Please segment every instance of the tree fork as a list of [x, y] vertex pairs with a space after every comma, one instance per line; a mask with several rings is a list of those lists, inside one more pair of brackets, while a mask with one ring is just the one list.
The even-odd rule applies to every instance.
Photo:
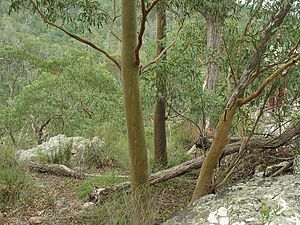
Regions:
[[257, 91], [256, 91], [248, 97], [241, 99], [237, 99], [231, 108], [226, 110], [219, 120], [216, 131], [215, 137], [210, 149], [205, 160], [201, 169], [199, 177], [197, 181], [196, 187], [191, 200], [192, 202], [201, 197], [209, 193], [213, 176], [214, 170], [217, 166], [218, 160], [221, 156], [224, 148], [226, 144], [227, 138], [231, 124], [237, 109], [243, 105], [251, 101], [260, 95], [265, 88], [270, 82], [276, 78], [284, 71], [290, 67], [296, 64], [300, 59], [300, 55], [298, 55], [279, 68], [268, 77], [266, 79], [259, 87]]
[[[128, 138], [131, 179], [131, 184], [133, 192], [133, 202], [134, 220], [133, 224], [138, 224], [143, 221], [150, 219], [149, 202], [149, 179], [147, 153], [146, 140], [144, 128], [139, 85], [139, 63], [135, 56], [135, 51], [137, 44], [137, 17], [136, 0], [122, 0], [122, 69], [124, 97], [125, 112], [126, 118]], [[151, 222], [143, 223], [146, 224], [151, 224]]]

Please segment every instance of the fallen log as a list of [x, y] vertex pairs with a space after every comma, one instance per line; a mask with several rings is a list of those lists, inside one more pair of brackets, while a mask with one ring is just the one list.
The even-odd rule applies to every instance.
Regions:
[[271, 175], [270, 176], [270, 177], [274, 177], [279, 175], [287, 170], [291, 167], [293, 166], [293, 161], [288, 161], [290, 162], [286, 163], [286, 165], [285, 165], [279, 169], [274, 173]]
[[[29, 169], [42, 173], [46, 173], [53, 174], [58, 176], [62, 176], [71, 177], [78, 179], [84, 179], [90, 177], [105, 177], [108, 175], [97, 174], [80, 172], [72, 169], [64, 165], [60, 164], [42, 164], [35, 162], [30, 162], [29, 166], [28, 164]], [[127, 175], [115, 175], [118, 177], [125, 178], [130, 177]]]
[[[300, 120], [298, 123], [285, 131], [280, 136], [267, 138], [255, 138], [250, 140], [247, 146], [247, 149], [272, 149], [277, 148], [287, 143], [300, 134]], [[160, 171], [156, 173], [151, 174], [149, 178], [150, 186], [179, 176], [187, 173], [195, 169], [200, 169], [202, 165], [204, 158], [203, 156], [187, 161], [181, 164], [165, 170]], [[108, 187], [104, 187], [100, 188], [99, 187], [95, 187], [92, 192], [89, 196], [88, 201], [96, 202], [101, 201], [102, 197], [112, 192], [117, 191], [128, 189], [130, 186], [130, 182], [125, 182], [119, 184]], [[241, 141], [236, 142], [232, 143], [225, 146], [223, 156], [224, 156], [239, 152]]]
[[37, 171], [41, 173], [48, 173], [60, 176], [64, 176], [71, 177], [78, 179], [83, 179], [89, 176], [88, 174], [81, 172], [76, 171], [64, 165], [58, 164], [42, 164], [35, 162], [30, 162], [30, 164], [28, 165], [31, 170]]

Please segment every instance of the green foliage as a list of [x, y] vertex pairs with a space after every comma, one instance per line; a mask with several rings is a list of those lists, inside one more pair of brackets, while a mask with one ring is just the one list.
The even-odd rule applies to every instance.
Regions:
[[18, 165], [17, 156], [15, 150], [13, 147], [11, 147], [4, 145], [0, 145], [0, 163], [1, 161], [0, 167], [3, 168], [14, 168], [20, 166]]
[[20, 167], [17, 161], [16, 153], [15, 153], [14, 149], [6, 146], [1, 146], [0, 151], [0, 158], [1, 162], [0, 169], [0, 208], [8, 204], [14, 204], [19, 201], [21, 196], [28, 188], [30, 184], [29, 179], [27, 175], [24, 170]]
[[169, 137], [168, 144], [168, 150], [169, 156], [168, 167], [172, 167], [184, 162], [192, 158], [192, 156], [186, 154], [186, 150], [189, 148], [191, 143], [193, 143], [191, 131], [184, 127], [184, 123], [174, 123], [170, 129], [171, 129], [172, 133]]
[[84, 165], [92, 169], [100, 169], [106, 167], [113, 167], [117, 166], [117, 161], [115, 157], [114, 153], [110, 152], [110, 149], [103, 145], [103, 146], [99, 143], [95, 144], [91, 143], [91, 145], [87, 146], [86, 147], [83, 154], [84, 161]]
[[108, 122], [99, 127], [96, 132], [97, 136], [101, 137], [101, 140], [103, 140], [105, 144], [105, 156], [111, 159], [116, 160], [117, 164], [122, 168], [127, 169], [129, 166], [129, 157], [127, 153], [128, 147], [128, 143], [126, 131], [125, 121], [121, 121], [120, 123]]
[[17, 168], [2, 168], [0, 172], [0, 203], [3, 204], [14, 203], [20, 199], [20, 196], [22, 192], [28, 188], [29, 183], [28, 179], [25, 174], [22, 170]]
[[120, 88], [116, 83], [109, 75], [108, 71], [102, 65], [91, 64], [88, 58], [81, 56], [73, 63], [77, 64], [64, 68], [63, 72], [58, 75], [47, 72], [41, 73], [33, 83], [24, 87], [20, 94], [15, 98], [17, 118], [21, 118], [38, 127], [42, 126], [46, 121], [51, 120], [47, 128], [48, 131], [52, 136], [59, 133], [64, 133], [70, 136], [75, 135], [88, 135], [93, 136], [94, 134], [89, 132], [95, 126], [100, 126], [100, 124], [107, 120], [114, 119], [116, 122], [120, 116], [121, 100], [121, 92]]
[[42, 13], [43, 17], [51, 22], [63, 22], [71, 24], [75, 28], [82, 28], [80, 27], [89, 28], [92, 26], [100, 27], [104, 23], [105, 23], [108, 17], [107, 13], [101, 5], [99, 1], [87, 1], [83, 0], [66, 3], [66, 2], [62, 0], [48, 1], [39, 1], [31, 2], [33, 1], [28, 1], [12, 0], [10, 7], [10, 13], [13, 11], [18, 11], [24, 8], [28, 9], [32, 8], [38, 13]]
[[[107, 201], [100, 205], [92, 209], [89, 209], [82, 214], [79, 219], [84, 221], [84, 224], [93, 225], [108, 225], [106, 224], [115, 225], [122, 225], [137, 224], [137, 222], [134, 223], [134, 213], [133, 200], [131, 195], [126, 192], [120, 192], [112, 196], [109, 201]], [[150, 216], [150, 220], [155, 220], [157, 217], [157, 211], [154, 205], [148, 209], [152, 211], [147, 213]], [[137, 221], [141, 224], [152, 224], [147, 220], [148, 218], [144, 218], [143, 217], [144, 221]], [[149, 204], [153, 204], [153, 199], [151, 199]]]
[[109, 173], [101, 175], [102, 176], [96, 177], [98, 176], [89, 178], [81, 183], [81, 184], [78, 188], [77, 192], [80, 199], [86, 199], [88, 196], [92, 191], [94, 187], [104, 187], [109, 186], [113, 184], [120, 183], [128, 180], [128, 178], [124, 177], [120, 177], [114, 172], [109, 172]]

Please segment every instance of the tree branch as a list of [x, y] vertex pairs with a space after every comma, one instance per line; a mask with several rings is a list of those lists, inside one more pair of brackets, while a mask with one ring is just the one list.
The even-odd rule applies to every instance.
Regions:
[[119, 70], [121, 70], [121, 66], [119, 62], [111, 55], [106, 51], [100, 48], [96, 45], [90, 41], [87, 40], [67, 30], [61, 26], [58, 25], [49, 21], [39, 8], [37, 6], [34, 2], [35, 1], [31, 0], [30, 1], [34, 8], [42, 18], [43, 19], [45, 23], [58, 29], [65, 33], [74, 39], [83, 43], [97, 50], [102, 53], [109, 59], [117, 66]]
[[[201, 168], [204, 160], [204, 156], [200, 156], [200, 157], [187, 161], [183, 163], [167, 169], [160, 171], [156, 173], [152, 173], [149, 177], [149, 181], [151, 186], [156, 184], [173, 178], [187, 173], [195, 169]], [[247, 148], [252, 149], [254, 148], [259, 149], [273, 149], [283, 145], [290, 141], [295, 137], [300, 136], [300, 123], [299, 121], [293, 126], [287, 130], [277, 137], [273, 138], [263, 138], [253, 139], [247, 144]], [[107, 187], [95, 187], [87, 200], [97, 202], [99, 201], [108, 194], [114, 192], [128, 189], [130, 186], [130, 182], [125, 182]], [[226, 145], [224, 152], [224, 156], [236, 153], [240, 150], [241, 141]]]
[[121, 17], [117, 15], [117, 5], [116, 0], [114, 0], [114, 1], [113, 5], [114, 3], [113, 9], [114, 7], [114, 16], [115, 17], [111, 18], [112, 23], [111, 24], [111, 34], [120, 42], [121, 42], [121, 38], [115, 33], [114, 28], [114, 24], [117, 18], [119, 17]]
[[142, 16], [141, 20], [140, 29], [138, 33], [138, 38], [137, 45], [135, 49], [135, 61], [136, 65], [140, 65], [140, 55], [139, 57], [141, 46], [142, 48], [143, 40], [143, 35], [145, 31], [145, 26], [147, 17], [150, 12], [155, 6], [158, 2], [163, 1], [161, 0], [156, 0], [152, 2], [148, 8], [146, 8], [145, 1], [146, 0], [141, 0], [141, 4]]
[[154, 0], [146, 10], [148, 13], [155, 7], [155, 5], [161, 1], [163, 0]]
[[261, 94], [264, 89], [271, 81], [277, 77], [284, 71], [295, 64], [299, 61], [300, 61], [300, 54], [282, 66], [278, 69], [266, 79], [265, 80], [255, 92], [249, 96], [243, 99], [240, 99], [238, 100], [240, 105], [243, 105], [251, 101]]
[[238, 84], [230, 98], [226, 106], [227, 109], [229, 109], [233, 106], [235, 102], [240, 96], [248, 85], [252, 74], [258, 66], [267, 45], [267, 44], [271, 39], [276, 32], [277, 28], [282, 24], [285, 17], [290, 10], [291, 8], [291, 2], [293, 1], [289, 1], [289, 3], [285, 4], [280, 10], [273, 18], [272, 22], [269, 25], [260, 39], [260, 41], [258, 44], [256, 52], [254, 53], [247, 63], [245, 68], [238, 83]]
[[180, 32], [182, 28], [184, 23], [181, 23], [181, 24], [178, 29], [176, 33], [176, 37], [175, 38], [167, 47], [162, 50], [164, 51], [161, 51], [159, 55], [152, 60], [147, 63], [141, 67], [141, 71], [145, 70], [145, 69], [151, 65], [155, 64], [158, 61], [163, 57], [166, 52], [167, 51], [175, 45], [178, 39], [179, 35]]
[[146, 9], [145, 2], [144, 0], [141, 0], [141, 6], [142, 16], [141, 20], [140, 29], [138, 34], [138, 38], [137, 44], [135, 50], [135, 61], [136, 65], [140, 65], [140, 57], [139, 55], [141, 47], [143, 43], [143, 35], [145, 31], [146, 18], [147, 18], [148, 13]]

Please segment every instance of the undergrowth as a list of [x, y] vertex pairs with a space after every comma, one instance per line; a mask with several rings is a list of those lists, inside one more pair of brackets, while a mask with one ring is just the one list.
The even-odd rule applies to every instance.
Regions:
[[0, 163], [1, 161], [0, 170], [0, 208], [4, 207], [9, 204], [14, 204], [18, 202], [21, 198], [25, 196], [30, 186], [30, 180], [23, 168], [19, 165], [16, 153], [13, 147], [3, 146], [3, 144], [0, 148]]
[[129, 178], [125, 177], [121, 177], [119, 176], [114, 172], [110, 172], [101, 176], [91, 177], [85, 180], [81, 183], [77, 189], [77, 191], [78, 195], [81, 200], [85, 200], [92, 191], [94, 187], [104, 187], [109, 186], [114, 184], [119, 183], [126, 181], [128, 181]]

